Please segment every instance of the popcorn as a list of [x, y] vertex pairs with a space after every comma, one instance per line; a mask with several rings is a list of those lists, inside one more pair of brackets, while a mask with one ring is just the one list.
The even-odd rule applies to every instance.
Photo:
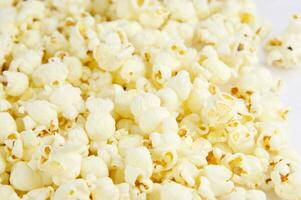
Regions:
[[43, 86], [49, 84], [51, 85], [57, 83], [61, 83], [65, 81], [68, 75], [68, 70], [66, 66], [60, 61], [56, 60], [53, 60], [51, 63], [43, 64], [38, 67], [32, 74], [34, 83], [39, 86]]
[[110, 178], [106, 177], [106, 178], [99, 179], [96, 184], [96, 188], [92, 191], [92, 198], [96, 200], [107, 199], [118, 200], [120, 195], [119, 192], [118, 188], [114, 184]]
[[88, 112], [97, 112], [102, 113], [100, 112], [107, 113], [111, 113], [113, 110], [114, 105], [112, 101], [108, 99], [106, 99], [96, 98], [92, 96], [88, 98], [85, 103], [86, 104], [86, 108], [90, 111]]
[[36, 49], [41, 46], [42, 39], [41, 34], [39, 31], [35, 30], [28, 30], [30, 31], [26, 31], [23, 36], [21, 42], [22, 40], [22, 43], [26, 44], [27, 47], [30, 48]]
[[65, 199], [79, 199], [88, 200], [90, 195], [90, 192], [87, 184], [84, 180], [80, 179], [74, 179], [76, 180], [68, 181], [66, 182], [61, 185], [58, 188], [55, 192], [53, 196], [53, 198], [54, 200]]
[[159, 98], [160, 96], [161, 104], [162, 106], [168, 109], [168, 111], [173, 112], [179, 111], [181, 105], [181, 101], [178, 96], [176, 92], [173, 89], [169, 88], [163, 88], [157, 92], [157, 94]]
[[15, 72], [5, 71], [3, 73], [5, 80], [7, 83], [6, 89], [6, 93], [11, 96], [19, 96], [23, 94], [28, 87], [29, 83], [28, 77], [24, 74], [19, 72]]
[[159, 195], [153, 199], [155, 199], [166, 200], [170, 198], [177, 200], [184, 199], [192, 199], [192, 193], [190, 189], [186, 187], [181, 185], [174, 182], [167, 182], [163, 184], [161, 185], [163, 186], [159, 186], [158, 190], [159, 190], [157, 195]]
[[211, 95], [209, 90], [209, 86], [207, 81], [202, 78], [199, 77], [194, 80], [194, 81], [190, 95], [187, 101], [188, 106], [191, 111], [194, 112], [199, 112], [205, 104], [207, 100]]
[[301, 60], [301, 48], [299, 44], [300, 44], [301, 39], [300, 35], [301, 29], [301, 22], [300, 17], [298, 14], [294, 14], [291, 18], [289, 24], [283, 33], [275, 38], [270, 39], [267, 43], [265, 47], [267, 53], [266, 60], [267, 64], [270, 65], [283, 68], [291, 68], [299, 64]]
[[173, 53], [169, 51], [165, 51], [163, 50], [156, 53], [155, 54], [153, 59], [152, 60], [152, 64], [155, 65], [161, 65], [171, 69], [172, 72], [174, 72], [180, 69], [181, 65], [179, 58], [175, 57]]
[[[225, 200], [263, 200], [267, 198], [265, 192], [273, 191], [281, 199], [300, 199], [301, 177], [297, 159], [292, 152], [284, 133], [288, 110], [281, 102], [278, 94], [281, 82], [273, 78], [270, 72], [259, 65], [258, 50], [268, 31], [267, 25], [258, 20], [253, 2], [246, 0], [217, 1], [197, 0], [95, 0], [89, 1], [75, 0], [19, 1], [7, 0], [0, 2], [0, 108], [0, 199], [19, 200], [43, 199], [90, 200], [142, 200], [146, 199], [163, 200], [175, 199], [184, 200], [218, 199]], [[300, 59], [300, 17], [294, 14], [291, 24], [282, 35], [268, 41], [266, 47], [268, 63], [284, 67], [296, 65]]]
[[272, 90], [276, 86], [276, 82], [275, 79], [274, 81], [270, 72], [264, 68], [253, 68], [249, 67], [243, 69], [240, 76], [239, 75], [238, 81], [239, 89], [243, 91], [244, 92], [250, 91], [251, 92], [267, 92]]
[[[79, 88], [76, 88], [68, 84], [64, 84], [64, 85], [57, 86], [59, 87], [53, 89], [53, 91], [49, 97], [49, 101], [55, 105], [57, 106], [59, 111], [63, 113], [61, 114], [68, 119], [72, 119], [76, 118], [80, 111], [83, 110], [83, 101], [81, 97], [81, 92]], [[62, 102], [61, 99], [65, 99]]]
[[21, 138], [24, 148], [30, 148], [37, 147], [40, 143], [39, 139], [38, 138], [33, 131], [26, 131], [22, 132]]
[[[1, 13], [0, 11], [1, 18], [0, 22], [1, 26], [0, 31], [1, 29], [1, 33], [5, 33], [6, 36], [6, 33], [8, 37], [10, 35], [12, 36], [16, 35], [18, 31], [18, 29], [16, 26], [17, 9], [13, 7], [10, 6], [6, 7], [2, 7], [1, 5]], [[2, 60], [4, 58], [1, 58], [1, 62]], [[4, 28], [5, 27], [7, 28]]]
[[55, 107], [54, 105], [45, 100], [33, 100], [35, 101], [27, 102], [24, 106], [25, 112], [28, 113], [28, 114], [33, 120], [41, 125], [44, 125], [48, 127], [53, 126], [55, 126], [55, 128], [58, 124], [57, 111], [56, 113]]
[[108, 113], [103, 113], [93, 112], [91, 113], [90, 113], [87, 119], [85, 127], [88, 135], [91, 140], [99, 141], [100, 140], [106, 140], [110, 138], [114, 133], [116, 128], [115, 127], [115, 121], [113, 117]]
[[158, 128], [164, 119], [168, 117], [169, 115], [168, 111], [164, 108], [160, 107], [156, 107], [158, 108], [151, 109], [144, 112], [137, 118], [137, 122], [141, 130], [146, 133], [150, 133], [150, 132], [158, 130]]
[[246, 199], [249, 200], [253, 199], [260, 200], [265, 200], [267, 199], [265, 193], [263, 191], [257, 190], [251, 190], [247, 191], [246, 195]]
[[[300, 187], [300, 181], [299, 181], [301, 176], [299, 168], [298, 168], [292, 164], [289, 160], [285, 160], [281, 159], [276, 164], [271, 173], [271, 179], [275, 187], [274, 189], [276, 194], [281, 198], [287, 199], [300, 198], [301, 196], [300, 190], [296, 189]], [[292, 193], [294, 190], [294, 194]]]
[[0, 160], [0, 172], [1, 174], [5, 172], [6, 166], [6, 161], [5, 160], [1, 155]]
[[16, 132], [17, 128], [17, 127], [16, 123], [14, 119], [10, 114], [11, 113], [5, 112], [0, 112], [0, 122], [1, 120], [0, 127], [0, 137], [1, 141], [2, 141], [8, 137], [6, 136], [8, 136], [13, 133]]
[[38, 164], [39, 169], [44, 172], [49, 174], [50, 175], [52, 179], [54, 184], [59, 185], [66, 181], [75, 179], [80, 173], [82, 156], [78, 152], [74, 151], [69, 153], [62, 149], [50, 148], [51, 147], [47, 148], [44, 148], [43, 152]]
[[167, 82], [166, 87], [173, 89], [178, 95], [178, 96], [182, 101], [186, 100], [189, 96], [191, 90], [192, 84], [191, 85], [189, 74], [185, 71], [180, 71], [179, 73]]
[[89, 142], [88, 136], [83, 127], [77, 126], [78, 127], [74, 127], [68, 130], [67, 137], [67, 142], [69, 142], [73, 145], [75, 145], [77, 144], [84, 147], [85, 148], [87, 148], [87, 146], [86, 146]]
[[228, 128], [228, 133], [229, 131], [228, 138], [228, 145], [236, 152], [240, 152], [247, 153], [252, 151], [254, 147], [255, 143], [255, 139], [254, 138], [256, 134], [256, 130], [254, 130], [255, 128], [252, 129], [252, 126], [251, 128], [240, 125], [236, 126], [238, 127], [232, 127]]
[[108, 170], [106, 165], [102, 159], [98, 157], [94, 156], [91, 156], [87, 157], [82, 160], [81, 169], [81, 176], [85, 179], [90, 179], [97, 178], [95, 179], [106, 177], [108, 176]]
[[228, 123], [232, 119], [234, 118], [235, 114], [235, 110], [233, 110], [233, 106], [231, 100], [229, 103], [228, 99], [224, 98], [221, 94], [217, 96], [211, 96], [211, 98], [207, 100], [204, 107], [201, 111], [201, 118], [206, 125], [211, 126], [216, 126]]
[[161, 27], [167, 19], [169, 14], [167, 10], [159, 1], [154, 1], [156, 2], [152, 4], [150, 3], [147, 4], [151, 4], [143, 9], [143, 10], [144, 11], [139, 14], [139, 19], [138, 19], [141, 24], [142, 25], [146, 28], [151, 28], [156, 29]]
[[[126, 166], [130, 166], [135, 168], [140, 169], [143, 174], [142, 175], [146, 177], [150, 177], [152, 173], [152, 162], [150, 154], [148, 150], [144, 147], [139, 147], [135, 148], [130, 148], [126, 151], [125, 156], [125, 164]], [[125, 176], [127, 176], [126, 173]]]
[[135, 109], [134, 106], [130, 106], [135, 103], [132, 102], [135, 100], [137, 101], [136, 96], [137, 92], [134, 90], [128, 90], [130, 91], [121, 92], [118, 94], [116, 94], [114, 102], [115, 108], [115, 112], [116, 112], [120, 115], [126, 118], [132, 118], [133, 116], [131, 109], [131, 107], [133, 107], [133, 111]]
[[[221, 198], [224, 200], [231, 200], [246, 199], [246, 195], [247, 193], [245, 189], [240, 187], [238, 187], [234, 189], [231, 193], [226, 195]], [[249, 194], [253, 194], [251, 193], [253, 192], [249, 193]]]
[[68, 72], [67, 80], [71, 82], [72, 83], [79, 81], [81, 78], [83, 73], [82, 64], [80, 60], [76, 57], [72, 56], [65, 56], [63, 60], [63, 63], [67, 66], [68, 70], [69, 74]]
[[141, 93], [141, 95], [138, 95], [133, 99], [130, 107], [131, 111], [135, 117], [136, 117], [140, 116], [143, 112], [148, 110], [152, 110], [152, 109], [160, 106], [160, 100], [157, 96], [150, 93]]
[[29, 2], [23, 2], [21, 5], [20, 10], [17, 17], [17, 20], [20, 24], [28, 22], [34, 19], [41, 19], [44, 17], [45, 13], [45, 4], [42, 3], [38, 1], [31, 1]]
[[10, 177], [10, 182], [13, 187], [21, 191], [30, 191], [32, 190], [43, 186], [43, 183], [41, 174], [37, 171], [35, 171], [29, 167], [27, 163], [20, 161], [13, 165]]
[[119, 190], [119, 195], [120, 193], [119, 199], [123, 200], [127, 200], [130, 199], [130, 189], [129, 185], [125, 183], [120, 183], [122, 184], [118, 184], [117, 186]]
[[170, 68], [166, 66], [157, 64], [152, 67], [152, 77], [157, 83], [162, 84], [166, 83], [171, 77], [172, 73]]
[[125, 62], [122, 66], [120, 70], [120, 76], [122, 80], [126, 83], [129, 83], [137, 81], [138, 77], [143, 76], [144, 76], [145, 72], [145, 65], [141, 57], [137, 56], [133, 56], [133, 57]]
[[195, 179], [199, 172], [199, 171], [192, 163], [185, 161], [182, 162], [182, 163], [176, 166], [175, 167], [173, 170], [174, 177], [177, 182], [184, 184], [186, 183], [188, 186], [193, 187], [196, 183], [195, 184]]
[[20, 200], [19, 196], [17, 194], [11, 186], [7, 185], [2, 185], [1, 183], [0, 187], [0, 191], [3, 199], [12, 200]]
[[89, 81], [88, 79], [89, 84], [89, 88], [88, 89], [92, 91], [99, 92], [104, 90], [105, 89], [109, 88], [112, 83], [112, 77], [110, 73], [106, 72], [105, 73], [97, 70], [93, 73], [93, 75]]
[[[171, 17], [172, 19], [184, 22], [188, 21], [192, 21], [196, 19], [195, 10], [192, 3], [190, 1], [172, 0], [165, 0], [164, 2], [166, 7], [167, 7], [171, 14]], [[184, 11], [185, 9], [185, 13]]]
[[181, 23], [177, 21], [171, 20], [166, 24], [166, 25], [163, 30], [164, 32], [168, 33], [168, 35], [176, 40], [183, 38], [186, 44], [191, 44], [193, 39], [194, 31], [194, 27], [195, 29], [194, 23]]
[[209, 180], [205, 177], [204, 178], [203, 176], [199, 178], [200, 184], [199, 182], [199, 186], [197, 190], [201, 197], [203, 197], [209, 199], [215, 199], [215, 195], [212, 190], [210, 184]]
[[265, 169], [266, 166], [262, 164], [258, 157], [248, 155], [240, 154], [234, 154], [232, 155], [224, 158], [224, 161], [228, 167], [234, 173], [232, 178], [233, 182], [252, 187], [257, 184], [258, 185], [262, 183]]
[[205, 67], [212, 73], [211, 81], [214, 83], [219, 84], [224, 84], [228, 82], [231, 77], [232, 73], [231, 69], [225, 64], [217, 59], [215, 58], [208, 58], [201, 64]]
[[211, 186], [212, 184], [212, 190], [215, 196], [219, 196], [224, 195], [230, 192], [234, 187], [234, 185], [232, 181], [229, 181], [232, 175], [232, 172], [225, 167], [224, 166], [216, 165], [209, 165], [204, 168], [204, 174], [208, 179], [210, 183]]
[[103, 36], [108, 40], [103, 42], [101, 42], [98, 46], [97, 45], [93, 51], [93, 55], [99, 66], [102, 70], [113, 72], [118, 70], [127, 59], [129, 59], [134, 51], [134, 47], [129, 43], [125, 40], [126, 41], [123, 41], [126, 37], [124, 33], [122, 32], [113, 32]]
[[24, 45], [18, 44], [20, 45], [15, 45], [16, 50], [13, 52], [14, 56], [14, 58], [10, 64], [10, 69], [15, 71], [19, 70], [19, 71], [28, 75], [31, 75], [34, 71], [35, 69], [41, 65], [42, 57], [42, 56], [41, 52], [34, 50], [26, 48]]
[[36, 199], [45, 199], [50, 198], [53, 194], [54, 191], [52, 187], [45, 187], [43, 188], [39, 188], [31, 191], [25, 194], [25, 195], [21, 198], [25, 200]]

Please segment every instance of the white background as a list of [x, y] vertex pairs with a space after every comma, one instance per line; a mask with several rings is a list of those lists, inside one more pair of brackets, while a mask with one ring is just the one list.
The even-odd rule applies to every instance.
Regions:
[[[284, 86], [281, 93], [281, 97], [286, 106], [288, 106], [291, 110], [289, 117], [288, 129], [287, 134], [291, 142], [297, 150], [299, 155], [301, 155], [301, 65], [297, 68], [291, 69], [281, 69], [269, 68], [273, 73], [277, 77], [283, 80]], [[269, 21], [272, 26], [272, 31], [271, 35], [276, 35], [282, 32], [288, 23], [288, 20], [292, 13], [297, 13], [301, 14], [301, 0], [253, 0], [257, 5], [258, 14]]]

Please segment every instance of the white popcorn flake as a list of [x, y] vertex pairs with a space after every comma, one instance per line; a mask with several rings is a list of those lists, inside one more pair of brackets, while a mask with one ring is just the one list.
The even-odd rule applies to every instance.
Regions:
[[10, 102], [5, 99], [0, 99], [0, 112], [9, 111], [7, 110], [11, 109], [12, 105], [11, 106]]
[[44, 125], [48, 127], [53, 126], [57, 126], [58, 123], [57, 112], [54, 105], [45, 100], [33, 100], [35, 101], [26, 102], [25, 106], [25, 110], [32, 119], [36, 122], [42, 125]]
[[95, 48], [93, 52], [94, 57], [97, 62], [100, 69], [111, 72], [117, 71], [126, 61], [128, 59], [131, 57], [134, 51], [134, 48], [131, 43], [128, 42], [126, 36], [124, 32], [120, 30], [116, 30], [118, 31], [114, 31], [108, 32], [103, 35], [103, 39], [104, 41], [99, 43]]
[[26, 48], [24, 45], [18, 44], [20, 45], [15, 45], [14, 59], [10, 64], [10, 69], [13, 70], [18, 70], [28, 75], [31, 75], [34, 71], [35, 69], [41, 65], [42, 57], [42, 53], [39, 51], [34, 50]]
[[[1, 18], [0, 22], [1, 26], [0, 31], [1, 29], [1, 33], [4, 33], [8, 35], [6, 36], [13, 35], [17, 34], [18, 30], [17, 26], [16, 28], [16, 23], [17, 9], [11, 6], [6, 6], [2, 7], [1, 5], [1, 13], [0, 11]], [[1, 62], [3, 58], [1, 56]], [[9, 1], [4, 1], [7, 2]], [[2, 62], [1, 63], [2, 65]]]
[[215, 195], [212, 190], [211, 187], [209, 180], [205, 177], [200, 177], [199, 180], [200, 182], [198, 190], [197, 190], [198, 192], [201, 196], [202, 197], [209, 199], [214, 199], [215, 197]]
[[[50, 175], [52, 179], [54, 184], [59, 185], [67, 181], [75, 179], [80, 173], [82, 156], [78, 153], [79, 149], [77, 149], [70, 152], [66, 152], [64, 149], [60, 149], [52, 148], [45, 146], [38, 164], [39, 169], [45, 173], [46, 173]], [[74, 149], [77, 147], [75, 145]]]
[[17, 17], [17, 20], [20, 24], [28, 22], [34, 19], [41, 19], [44, 17], [45, 13], [45, 4], [41, 2], [37, 1], [30, 1], [28, 2], [23, 2], [21, 3], [21, 7]]
[[2, 140], [6, 139], [7, 136], [15, 132], [17, 129], [16, 123], [14, 119], [10, 114], [11, 113], [5, 112], [0, 112], [0, 122], [1, 120], [0, 127], [0, 139]]
[[116, 128], [115, 127], [115, 121], [113, 117], [108, 113], [103, 113], [93, 112], [88, 116], [87, 121], [85, 127], [86, 127], [87, 133], [90, 139], [98, 141], [99, 140], [106, 140], [113, 136]]
[[141, 57], [137, 56], [133, 56], [133, 57], [127, 60], [122, 66], [120, 70], [120, 76], [122, 80], [126, 83], [129, 83], [137, 81], [138, 77], [144, 76], [145, 72], [145, 65]]
[[23, 94], [28, 87], [29, 86], [29, 82], [28, 78], [25, 74], [18, 72], [16, 72], [4, 71], [3, 74], [7, 83], [6, 89], [6, 93], [11, 96], [19, 96]]
[[[137, 93], [136, 90], [128, 90], [130, 91], [121, 92], [117, 94], [116, 94], [114, 102], [115, 104], [115, 112], [119, 114], [121, 116], [127, 118], [131, 118], [133, 114], [132, 113], [131, 109], [133, 101], [138, 97], [136, 97]], [[137, 108], [133, 108], [133, 110], [135, 109]]]
[[266, 69], [262, 67], [255, 68], [247, 67], [242, 70], [241, 74], [238, 78], [238, 81], [239, 89], [243, 91], [260, 92], [266, 92], [271, 90], [275, 87], [276, 83], [276, 82], [272, 77], [271, 73]]
[[22, 200], [27, 200], [36, 199], [43, 200], [49, 198], [53, 195], [54, 189], [51, 187], [43, 187], [45, 188], [41, 188], [35, 189], [25, 194], [22, 198]]
[[157, 130], [159, 125], [161, 124], [163, 120], [169, 116], [167, 109], [161, 107], [157, 107], [157, 108], [150, 109], [144, 112], [137, 118], [137, 122], [141, 130], [146, 133], [149, 133]]
[[161, 101], [161, 105], [166, 108], [171, 112], [175, 112], [179, 110], [181, 105], [181, 102], [177, 94], [173, 89], [169, 88], [162, 88], [162, 89], [158, 91], [157, 95], [160, 97]]
[[270, 39], [267, 43], [265, 47], [267, 53], [266, 60], [267, 64], [275, 66], [275, 67], [288, 68], [296, 67], [297, 65], [301, 63], [301, 45], [300, 47], [301, 37], [300, 35], [301, 31], [301, 22], [300, 15], [296, 14], [294, 14], [291, 18], [289, 24], [285, 30], [282, 34], [274, 38]]
[[159, 194], [157, 199], [162, 200], [166, 200], [171, 198], [177, 200], [183, 199], [192, 200], [192, 191], [188, 188], [174, 182], [170, 182], [162, 184], [162, 186], [159, 186]]
[[10, 177], [10, 182], [15, 189], [22, 191], [30, 191], [32, 190], [43, 186], [42, 178], [41, 174], [37, 171], [35, 171], [29, 167], [27, 163], [23, 162], [18, 162], [13, 166], [12, 171]]
[[152, 162], [151, 158], [150, 153], [145, 147], [140, 147], [136, 148], [132, 148], [127, 150], [125, 156], [125, 164], [139, 169], [142, 170], [144, 176], [149, 177], [152, 173]]
[[[240, 187], [236, 187], [231, 193], [226, 195], [222, 197], [222, 200], [233, 200], [246, 199], [246, 195], [247, 193], [245, 189]], [[251, 191], [249, 194], [249, 198], [252, 193]]]
[[19, 200], [21, 199], [14, 190], [11, 186], [7, 185], [2, 185], [1, 183], [0, 188], [1, 198], [3, 198], [5, 200]]
[[6, 162], [4, 158], [3, 157], [2, 155], [0, 158], [0, 172], [1, 174], [5, 172], [6, 168]]
[[172, 76], [172, 72], [170, 68], [167, 66], [161, 65], [159, 64], [155, 64], [152, 68], [152, 77], [157, 83], [162, 84], [166, 83], [171, 77]]
[[212, 190], [215, 196], [219, 196], [224, 195], [230, 192], [234, 187], [234, 186], [233, 182], [229, 181], [232, 175], [232, 172], [225, 167], [224, 166], [214, 165], [209, 165], [204, 168], [204, 173], [205, 175], [208, 179], [212, 188]]
[[181, 71], [169, 81], [168, 82], [166, 86], [172, 89], [177, 93], [179, 98], [182, 100], [186, 100], [188, 97], [190, 93], [192, 86], [189, 75], [187, 72], [188, 71]]
[[82, 65], [81, 61], [76, 57], [70, 56], [65, 56], [63, 60], [63, 63], [67, 66], [68, 70], [69, 74], [68, 72], [67, 81], [68, 79], [71, 83], [74, 82], [79, 81], [82, 76], [83, 72]]
[[92, 195], [93, 199], [98, 200], [107, 199], [118, 200], [120, 195], [117, 186], [115, 185], [114, 184], [110, 178], [101, 178], [103, 179], [99, 179], [96, 184], [96, 188], [92, 191]]
[[85, 103], [86, 104], [86, 108], [90, 111], [88, 112], [97, 112], [101, 113], [101, 112], [105, 113], [109, 113], [112, 112], [114, 105], [112, 101], [108, 99], [106, 99], [96, 98], [92, 96], [88, 98]]
[[141, 93], [143, 94], [138, 95], [133, 99], [130, 108], [131, 106], [131, 112], [132, 112], [134, 116], [138, 117], [139, 116], [145, 111], [150, 110], [152, 109], [160, 106], [160, 100], [156, 95], [149, 93]]
[[86, 179], [93, 178], [100, 178], [107, 177], [108, 175], [108, 170], [106, 165], [103, 160], [99, 157], [94, 156], [90, 156], [88, 157], [87, 157], [82, 160], [81, 169], [81, 176]]
[[244, 126], [238, 125], [237, 127], [229, 128], [228, 143], [229, 147], [230, 147], [236, 152], [240, 152], [247, 153], [252, 151], [254, 147], [255, 143], [255, 139], [256, 131]]
[[53, 196], [53, 198], [54, 200], [67, 199], [76, 199], [89, 200], [89, 198], [90, 192], [87, 184], [84, 180], [80, 179], [75, 179], [75, 180], [64, 182], [66, 183], [61, 184], [55, 192]]
[[247, 191], [246, 195], [246, 199], [249, 200], [253, 199], [256, 200], [266, 200], [267, 198], [266, 199], [266, 195], [263, 191], [257, 190], [250, 190], [248, 191]]
[[32, 76], [34, 83], [38, 85], [38, 86], [42, 86], [48, 84], [50, 84], [61, 83], [65, 81], [68, 75], [68, 68], [61, 62], [56, 60], [50, 63], [40, 65], [42, 66], [37, 67], [35, 71], [33, 72]]
[[53, 104], [57, 106], [60, 112], [62, 112], [63, 116], [71, 120], [76, 118], [80, 111], [82, 111], [84, 106], [84, 103], [81, 96], [81, 91], [80, 89], [69, 84], [63, 84], [65, 85], [60, 85], [56, 88], [53, 89], [53, 91], [49, 97], [49, 101]]

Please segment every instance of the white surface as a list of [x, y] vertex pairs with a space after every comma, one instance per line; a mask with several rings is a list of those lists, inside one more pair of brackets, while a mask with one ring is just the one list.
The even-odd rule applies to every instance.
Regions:
[[[294, 145], [297, 150], [299, 155], [301, 155], [301, 96], [301, 65], [297, 68], [291, 69], [280, 69], [270, 68], [275, 76], [279, 78], [284, 81], [284, 88], [282, 89], [281, 96], [285, 105], [289, 107], [291, 110], [289, 117], [288, 131], [287, 135], [289, 136], [290, 142]], [[272, 26], [272, 31], [271, 35], [279, 34], [286, 26], [288, 22], [289, 16], [294, 13], [298, 13], [301, 14], [301, 0], [253, 0], [257, 5], [258, 14], [269, 21]]]

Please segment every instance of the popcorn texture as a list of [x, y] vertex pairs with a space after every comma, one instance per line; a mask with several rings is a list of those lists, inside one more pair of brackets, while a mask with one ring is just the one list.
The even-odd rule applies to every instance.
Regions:
[[[257, 53], [268, 32], [268, 27], [257, 19], [255, 6], [248, 0], [73, 0], [30, 0], [26, 1], [2, 0], [0, 4], [0, 200], [7, 200], [216, 200], [266, 200], [268, 192], [274, 192], [280, 199], [293, 200], [301, 199], [301, 169], [287, 142], [284, 129], [288, 110], [281, 102], [278, 93], [280, 81], [273, 78], [268, 70], [260, 66]], [[283, 35], [268, 41], [266, 47], [268, 64], [289, 68], [301, 60], [300, 47], [301, 28], [299, 16], [294, 15], [291, 24]]]

